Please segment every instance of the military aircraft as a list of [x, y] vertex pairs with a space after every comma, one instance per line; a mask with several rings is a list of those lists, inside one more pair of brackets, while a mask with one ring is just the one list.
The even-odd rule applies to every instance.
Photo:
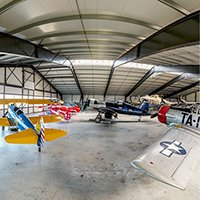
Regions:
[[[3, 126], [16, 126], [22, 131], [7, 136], [5, 137], [5, 141], [9, 143], [20, 144], [37, 144], [39, 153], [41, 151], [41, 147], [44, 147], [44, 139], [48, 142], [57, 139], [66, 135], [67, 133], [66, 131], [59, 129], [49, 129], [44, 127], [44, 123], [57, 122], [63, 120], [63, 117], [58, 115], [48, 116], [41, 116], [27, 117], [15, 104], [11, 104], [10, 106], [9, 104], [8, 110], [6, 114], [8, 114], [8, 118], [0, 118], [0, 125]], [[20, 103], [39, 104], [53, 104], [59, 103], [63, 102], [59, 100], [39, 99], [0, 99], [0, 104]]]
[[162, 105], [166, 104], [167, 105], [176, 106], [182, 104], [181, 101], [181, 97], [179, 94], [178, 101], [174, 102], [171, 102], [165, 99], [161, 96], [160, 98], [159, 95], [155, 94], [156, 95], [147, 95], [140, 97], [140, 101], [142, 102], [143, 100], [147, 100], [149, 103], [149, 107], [156, 109], [159, 109]]
[[189, 102], [181, 98], [180, 97], [180, 101], [183, 105], [187, 106], [191, 107], [189, 106], [194, 107], [198, 107], [200, 104], [200, 102]]
[[197, 163], [200, 159], [200, 109], [182, 108], [173, 107], [173, 106], [164, 105], [159, 109], [158, 116], [158, 120], [162, 123], [166, 124], [171, 128], [163, 136], [154, 143], [144, 150], [144, 152], [135, 158], [131, 163], [135, 168], [148, 175], [162, 182], [180, 189], [184, 189], [191, 175], [195, 168]]
[[[43, 108], [44, 113], [44, 114], [49, 115], [59, 115], [63, 116], [65, 120], [70, 120], [73, 115], [79, 112], [80, 112], [80, 107], [78, 106], [67, 106], [57, 105], [51, 104], [47, 106], [38, 106], [38, 108]], [[44, 110], [47, 109], [46, 113]]]
[[109, 122], [112, 118], [112, 115], [115, 119], [116, 118], [118, 117], [118, 113], [121, 114], [131, 115], [135, 115], [139, 116], [139, 120], [138, 118], [139, 122], [142, 116], [152, 115], [148, 112], [148, 102], [146, 101], [144, 101], [140, 107], [140, 108], [133, 106], [123, 101], [116, 101], [114, 102], [110, 101], [104, 102], [106, 101], [100, 101], [96, 99], [94, 99], [90, 98], [92, 99], [87, 99], [85, 104], [83, 110], [85, 110], [87, 106], [98, 110], [98, 113], [95, 119], [95, 122], [98, 123], [102, 121], [102, 114], [106, 115], [105, 116], [105, 120], [109, 120]]

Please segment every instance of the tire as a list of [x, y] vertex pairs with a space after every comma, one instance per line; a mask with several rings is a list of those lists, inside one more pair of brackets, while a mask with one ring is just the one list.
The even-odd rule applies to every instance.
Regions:
[[95, 120], [96, 123], [100, 123], [101, 122], [101, 118], [100, 117], [96, 117]]

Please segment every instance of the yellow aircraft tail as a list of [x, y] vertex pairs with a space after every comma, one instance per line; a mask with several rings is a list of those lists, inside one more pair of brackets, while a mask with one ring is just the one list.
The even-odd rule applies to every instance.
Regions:
[[21, 131], [17, 133], [12, 134], [5, 137], [5, 141], [9, 143], [18, 144], [36, 144], [40, 147], [44, 147], [44, 140], [46, 140], [48, 142], [62, 137], [66, 135], [67, 135], [67, 131], [60, 129], [54, 129], [44, 128], [44, 124], [43, 117], [41, 117], [41, 119], [36, 125], [35, 129], [37, 130], [38, 134], [31, 128]]
[[60, 129], [52, 129], [46, 128], [45, 131], [45, 139], [48, 143], [49, 142], [56, 139], [60, 138], [66, 135], [67, 135], [67, 131]]

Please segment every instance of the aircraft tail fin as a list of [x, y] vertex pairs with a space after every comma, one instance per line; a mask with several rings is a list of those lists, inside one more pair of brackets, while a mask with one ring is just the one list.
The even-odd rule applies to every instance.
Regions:
[[5, 137], [5, 141], [8, 143], [19, 144], [37, 144], [38, 137], [35, 131], [31, 128], [24, 130], [17, 133], [12, 134]]
[[45, 134], [45, 130], [43, 117], [42, 116], [40, 120], [36, 125], [36, 129], [39, 134], [38, 141], [38, 146], [40, 146], [44, 148], [44, 144]]
[[147, 100], [143, 100], [142, 105], [141, 103], [140, 109], [142, 109], [148, 111], [149, 109], [149, 102]]

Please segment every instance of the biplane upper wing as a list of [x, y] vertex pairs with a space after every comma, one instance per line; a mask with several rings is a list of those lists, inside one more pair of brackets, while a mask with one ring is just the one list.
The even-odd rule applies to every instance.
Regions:
[[200, 158], [200, 148], [199, 144], [200, 140], [200, 136], [198, 131], [183, 127], [185, 128], [172, 128], [166, 133], [158, 140], [150, 146], [141, 154], [130, 163], [136, 168], [142, 172], [160, 181], [180, 189], [184, 189], [190, 177], [196, 166], [196, 165]]
[[5, 137], [5, 141], [8, 143], [19, 144], [37, 144], [38, 137], [34, 130], [31, 128], [27, 129], [26, 129], [17, 133], [12, 134]]
[[12, 119], [10, 118], [0, 118], [0, 126], [15, 126], [15, 125]]
[[5, 104], [16, 103], [20, 103], [35, 104], [61, 104], [65, 103], [61, 100], [57, 99], [0, 99], [0, 104]]
[[60, 115], [44, 115], [42, 116], [27, 117], [29, 118], [29, 119], [33, 124], [37, 124], [37, 122], [39, 122], [41, 118], [42, 117], [43, 117], [44, 123], [46, 123], [59, 122], [64, 120], [64, 117]]

